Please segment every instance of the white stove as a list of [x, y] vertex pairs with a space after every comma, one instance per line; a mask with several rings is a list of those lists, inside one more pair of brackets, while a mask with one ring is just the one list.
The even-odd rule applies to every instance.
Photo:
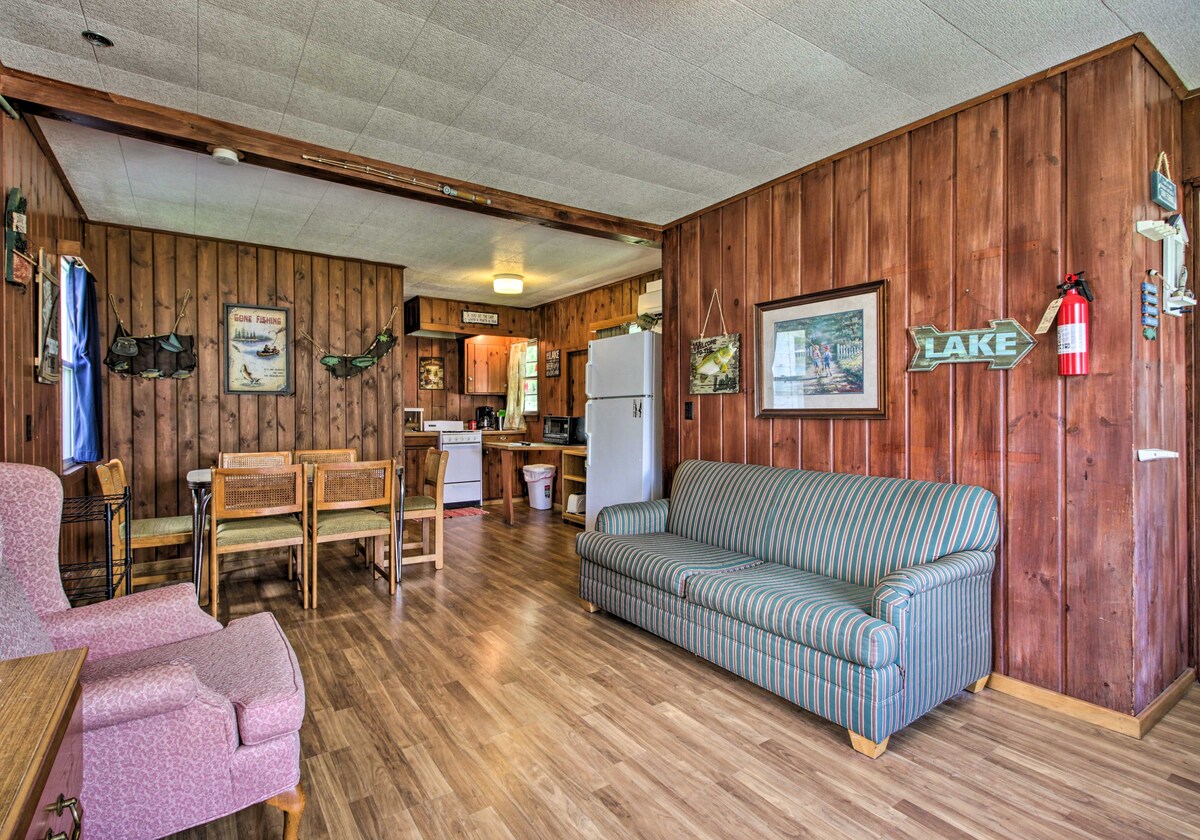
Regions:
[[438, 432], [438, 448], [449, 453], [444, 484], [444, 502], [447, 507], [477, 506], [482, 504], [482, 432], [473, 430], [465, 430], [463, 421], [425, 421], [424, 430]]

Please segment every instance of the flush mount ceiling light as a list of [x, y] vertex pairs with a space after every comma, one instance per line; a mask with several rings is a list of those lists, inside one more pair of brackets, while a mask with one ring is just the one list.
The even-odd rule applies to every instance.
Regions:
[[114, 42], [104, 35], [92, 30], [84, 30], [81, 34], [84, 39], [90, 44], [94, 46], [106, 48], [114, 46]]
[[211, 156], [219, 164], [232, 166], [237, 164], [242, 156], [238, 151], [225, 147], [216, 146], [210, 149]]
[[523, 279], [522, 275], [514, 274], [496, 274], [493, 280], [493, 289], [496, 294], [521, 294], [523, 291]]

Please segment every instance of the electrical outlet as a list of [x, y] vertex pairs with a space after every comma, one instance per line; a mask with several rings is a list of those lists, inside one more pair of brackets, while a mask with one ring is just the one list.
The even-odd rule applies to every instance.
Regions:
[[693, 420], [694, 416], [693, 401], [685, 401], [685, 420]]

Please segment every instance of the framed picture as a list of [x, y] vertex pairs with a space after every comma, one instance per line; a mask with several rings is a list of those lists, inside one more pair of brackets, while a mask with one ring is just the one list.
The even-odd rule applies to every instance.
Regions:
[[561, 374], [561, 349], [554, 349], [546, 352], [545, 357], [545, 376], [548, 378], [559, 377]]
[[741, 389], [740, 334], [727, 334], [703, 338], [693, 339], [690, 343], [691, 372], [689, 382], [689, 395], [739, 393]]
[[756, 407], [756, 416], [836, 417], [874, 419], [886, 418], [886, 279], [756, 305], [756, 345], [758, 349]]
[[224, 384], [226, 393], [253, 395], [289, 395], [293, 392], [291, 312], [287, 308], [226, 303], [224, 307]]
[[445, 390], [445, 374], [444, 357], [419, 357], [418, 372], [418, 390]]
[[59, 382], [61, 377], [60, 336], [60, 285], [54, 270], [54, 259], [43, 251], [39, 255], [39, 267], [36, 284], [38, 300], [37, 344], [35, 350], [35, 380], [40, 383], [51, 384]]

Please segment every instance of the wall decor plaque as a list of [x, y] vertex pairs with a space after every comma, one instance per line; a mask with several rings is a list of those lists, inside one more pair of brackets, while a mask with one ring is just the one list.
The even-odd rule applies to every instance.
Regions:
[[291, 311], [287, 308], [226, 303], [224, 307], [224, 384], [226, 393], [254, 395], [290, 395], [293, 389]]
[[499, 321], [499, 317], [498, 313], [493, 313], [463, 310], [461, 314], [461, 323], [468, 324], [490, 326], [498, 326]]
[[559, 377], [561, 374], [561, 349], [555, 349], [553, 350], [548, 350], [545, 355], [545, 376], [548, 378]]
[[1010, 319], [991, 320], [988, 328], [948, 331], [944, 332], [932, 325], [910, 327], [909, 332], [916, 348], [908, 369], [912, 371], [931, 371], [941, 364], [956, 363], [987, 362], [991, 370], [1009, 370], [1021, 361], [1036, 344], [1036, 340], [1016, 320]]

